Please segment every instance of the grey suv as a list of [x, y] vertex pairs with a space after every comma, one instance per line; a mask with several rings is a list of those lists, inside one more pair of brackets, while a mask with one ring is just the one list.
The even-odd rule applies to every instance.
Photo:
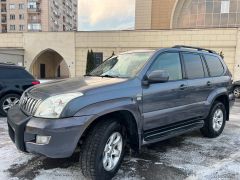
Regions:
[[122, 53], [107, 60], [85, 77], [59, 81], [47, 84], [38, 85], [27, 90], [21, 97], [20, 104], [12, 108], [8, 114], [9, 135], [20, 151], [40, 154], [53, 158], [63, 158], [71, 156], [78, 146], [80, 149], [80, 165], [83, 175], [91, 179], [111, 179], [117, 172], [123, 159], [126, 147], [131, 147], [134, 151], [139, 151], [143, 145], [153, 143], [191, 131], [200, 129], [204, 136], [212, 138], [219, 136], [222, 132], [229, 117], [230, 108], [234, 102], [234, 96], [232, 92], [232, 85], [231, 74], [221, 57], [213, 51], [205, 49], [182, 46], [175, 46], [154, 51], [150, 50], [134, 51]]

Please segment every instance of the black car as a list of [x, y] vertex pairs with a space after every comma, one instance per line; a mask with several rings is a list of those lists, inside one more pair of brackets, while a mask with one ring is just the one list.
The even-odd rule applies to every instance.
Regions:
[[15, 105], [19, 103], [20, 97], [25, 90], [30, 87], [40, 83], [33, 76], [24, 69], [24, 67], [17, 66], [13, 64], [4, 63], [0, 63], [0, 114], [4, 116], [6, 116], [7, 113], [10, 108]]
[[40, 154], [52, 158], [63, 158], [70, 157], [76, 149], [80, 149], [80, 165], [83, 175], [90, 179], [99, 180], [107, 180], [112, 178], [118, 170], [124, 157], [125, 147], [130, 147], [138, 152], [142, 146], [164, 140], [191, 131], [200, 129], [203, 135], [210, 138], [218, 137], [223, 131], [226, 123], [229, 119], [230, 109], [234, 102], [234, 96], [232, 90], [232, 78], [231, 74], [222, 58], [214, 51], [198, 48], [182, 46], [154, 50], [146, 50], [125, 52], [110, 58], [84, 77], [58, 81], [29, 88], [23, 94], [19, 105], [14, 106], [8, 113], [9, 136], [20, 151]]
[[234, 94], [236, 98], [240, 98], [240, 81], [236, 81], [235, 83], [234, 81]]

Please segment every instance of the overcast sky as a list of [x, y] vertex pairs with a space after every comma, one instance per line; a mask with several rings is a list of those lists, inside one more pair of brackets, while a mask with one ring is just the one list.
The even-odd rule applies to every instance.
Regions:
[[78, 5], [79, 15], [79, 25], [78, 30], [82, 31], [97, 30], [103, 30], [132, 29], [134, 28], [135, 16], [135, 0], [77, 0], [79, 1]]

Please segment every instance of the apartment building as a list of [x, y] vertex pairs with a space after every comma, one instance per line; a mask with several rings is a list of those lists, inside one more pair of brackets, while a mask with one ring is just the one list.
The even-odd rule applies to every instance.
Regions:
[[77, 30], [77, 0], [0, 0], [0, 32], [4, 33], [9, 32], [32, 32], [51, 31], [55, 32], [64, 31], [72, 31]]

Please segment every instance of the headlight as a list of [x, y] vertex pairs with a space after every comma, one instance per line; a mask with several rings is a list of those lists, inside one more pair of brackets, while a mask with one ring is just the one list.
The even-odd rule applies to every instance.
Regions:
[[47, 118], [59, 118], [64, 108], [67, 104], [69, 102], [74, 99], [83, 95], [82, 93], [70, 93], [66, 94], [63, 94], [50, 97], [43, 101], [37, 109], [37, 110], [34, 116], [36, 117]]

